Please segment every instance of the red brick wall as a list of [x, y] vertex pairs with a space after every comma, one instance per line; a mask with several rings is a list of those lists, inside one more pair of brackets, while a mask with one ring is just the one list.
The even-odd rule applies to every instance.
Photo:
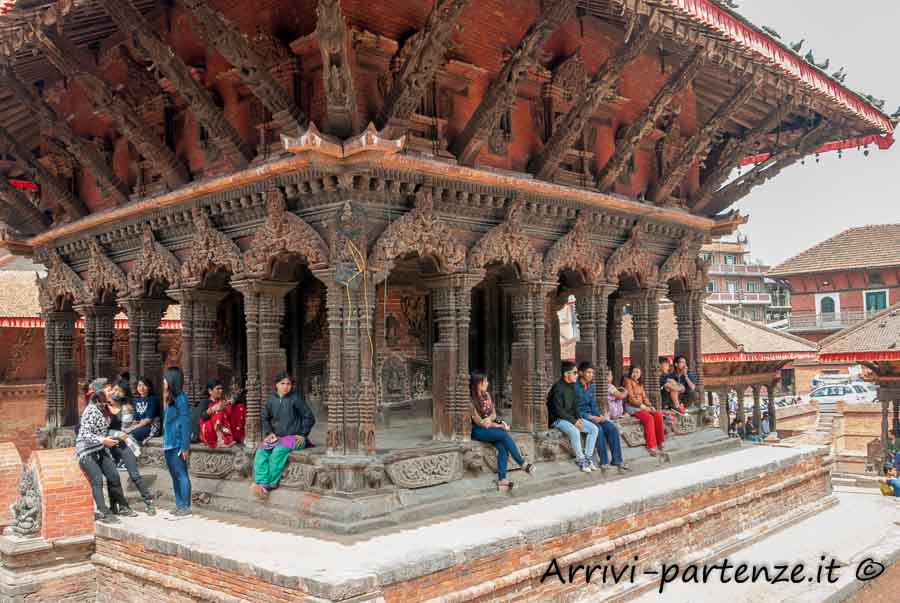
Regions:
[[42, 498], [42, 514], [41, 537], [48, 540], [53, 540], [58, 538], [94, 535], [94, 507], [89, 484], [77, 461], [74, 448], [38, 450], [31, 455], [30, 464], [37, 469], [37, 475]]
[[18, 451], [13, 443], [0, 441], [0, 532], [2, 532], [2, 527], [8, 524], [10, 517], [10, 507], [18, 497], [18, 486], [22, 470], [22, 462]]
[[45, 389], [43, 383], [33, 383], [31, 384], [0, 384], [0, 442], [12, 442], [17, 447], [23, 458], [28, 459], [33, 450], [37, 448], [36, 430], [44, 426], [46, 422], [46, 406]]

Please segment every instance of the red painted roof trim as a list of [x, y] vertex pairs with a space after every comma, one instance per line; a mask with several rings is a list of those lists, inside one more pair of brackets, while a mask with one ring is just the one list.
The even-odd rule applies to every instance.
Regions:
[[[889, 136], [871, 135], [873, 136], [860, 137], [842, 140], [824, 144], [815, 151], [816, 154], [859, 148], [867, 145], [874, 144], [881, 150], [888, 150], [895, 142], [893, 136]], [[757, 155], [749, 156], [742, 159], [739, 165], [744, 166], [761, 163], [769, 159], [771, 155], [767, 153]]]
[[[41, 328], [45, 327], [43, 319], [35, 317], [0, 317], [0, 328]], [[162, 320], [159, 328], [162, 330], [181, 330], [181, 320]], [[115, 322], [115, 329], [124, 330], [128, 329], [128, 319], [117, 319]], [[80, 319], [75, 322], [75, 328], [84, 329], [84, 321]]]
[[17, 188], [22, 190], [37, 191], [39, 187], [34, 183], [28, 181], [17, 179], [9, 179], [10, 184]]
[[813, 90], [828, 97], [839, 105], [849, 110], [888, 135], [894, 133], [894, 126], [888, 116], [808, 62], [788, 48], [768, 35], [752, 26], [724, 8], [708, 0], [664, 0], [669, 4], [694, 21], [720, 33]]
[[819, 354], [818, 359], [822, 362], [858, 362], [891, 361], [900, 360], [900, 350], [894, 351], [849, 352], [843, 353]]
[[[769, 353], [763, 352], [752, 353], [744, 352], [735, 352], [703, 354], [703, 363], [730, 362], [753, 362], [794, 360], [817, 359], [817, 353], [813, 351], [805, 351], [803, 352], [773, 352]], [[625, 356], [624, 359], [625, 364], [630, 364], [630, 356]], [[672, 361], [673, 355], [665, 356]]]

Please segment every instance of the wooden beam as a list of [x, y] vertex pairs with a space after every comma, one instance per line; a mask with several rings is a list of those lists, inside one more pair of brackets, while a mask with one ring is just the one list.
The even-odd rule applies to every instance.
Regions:
[[[423, 29], [407, 40], [399, 55], [405, 59], [392, 84], [378, 118], [378, 127], [383, 128], [394, 122], [408, 120], [416, 110], [422, 98], [433, 81], [439, 69], [443, 67], [447, 59], [447, 54], [452, 47], [452, 38], [458, 29], [457, 23], [463, 10], [472, 0], [435, 0], [435, 4]], [[387, 137], [394, 137], [395, 133], [388, 132]]]
[[706, 215], [713, 215], [722, 211], [748, 194], [755, 188], [770, 180], [792, 165], [817, 149], [832, 131], [829, 127], [830, 123], [824, 118], [819, 124], [791, 145], [782, 149], [771, 157], [769, 161], [764, 162], [745, 175], [716, 192], [711, 201], [704, 207]]
[[732, 171], [744, 157], [754, 152], [757, 144], [761, 141], [783, 122], [793, 109], [793, 101], [789, 98], [769, 113], [765, 120], [743, 136], [730, 139], [726, 144], [719, 157], [717, 167], [704, 180], [694, 199], [690, 204], [692, 212], [702, 212], [711, 201], [714, 194], [726, 181]]
[[97, 178], [104, 195], [113, 199], [118, 206], [129, 202], [129, 188], [117, 177], [105, 160], [94, 146], [77, 135], [66, 120], [60, 118], [47, 103], [16, 77], [12, 69], [7, 67], [0, 69], [0, 77], [19, 103], [29, 108], [44, 123], [52, 128], [54, 136], [62, 142], [66, 150], [70, 154], [83, 166], [91, 170], [92, 175]]
[[150, 25], [144, 17], [133, 5], [131, 0], [102, 0], [101, 5], [119, 29], [128, 35], [129, 42], [147, 55], [154, 64], [171, 82], [187, 103], [191, 112], [197, 120], [207, 131], [213, 144], [234, 168], [244, 168], [253, 156], [248, 145], [243, 141], [235, 128], [229, 123], [222, 110], [216, 105], [210, 92], [194, 79], [189, 68], [175, 52]]
[[19, 164], [31, 170], [42, 190], [42, 196], [45, 191], [53, 195], [64, 210], [72, 219], [77, 219], [87, 215], [88, 211], [80, 199], [74, 196], [58, 178], [48, 171], [28, 150], [23, 147], [9, 131], [0, 126], [0, 148], [3, 148], [16, 159]]
[[108, 114], [114, 119], [120, 131], [144, 158], [152, 162], [160, 171], [163, 179], [171, 189], [175, 189], [187, 183], [191, 179], [185, 166], [155, 133], [144, 122], [136, 107], [125, 100], [121, 94], [114, 93], [110, 86], [102, 77], [90, 58], [80, 49], [64, 37], [49, 30], [36, 31], [36, 40], [42, 48], [47, 59], [64, 76], [76, 79], [89, 96], [95, 110]]
[[453, 143], [452, 151], [462, 165], [473, 166], [485, 143], [498, 134], [502, 117], [511, 109], [516, 96], [519, 82], [536, 63], [541, 49], [551, 34], [574, 14], [575, 4], [574, 0], [543, 0], [541, 12], [536, 22], [532, 24], [509, 59], [505, 63], [501, 70], [493, 79], [487, 91], [463, 130]]
[[328, 133], [341, 138], [346, 138], [360, 131], [361, 126], [354, 81], [351, 64], [350, 34], [343, 16], [339, 0], [318, 0], [316, 34], [322, 58], [322, 72], [326, 101], [326, 120], [324, 130]]
[[761, 84], [761, 80], [754, 78], [743, 84], [735, 95], [717, 109], [715, 113], [703, 127], [688, 140], [675, 162], [656, 187], [651, 191], [650, 198], [654, 203], [659, 204], [667, 202], [672, 192], [683, 181], [691, 167], [700, 161], [705, 160], [716, 135], [725, 125], [733, 114], [743, 106], [757, 91]]
[[616, 85], [625, 66], [638, 57], [649, 44], [656, 32], [647, 24], [628, 40], [618, 52], [607, 60], [594, 76], [582, 94], [575, 100], [567, 113], [555, 128], [553, 134], [541, 153], [531, 162], [530, 170], [538, 179], [551, 180], [565, 156], [575, 143], [585, 126], [603, 102], [615, 92]]
[[0, 173], [0, 197], [4, 204], [3, 220], [12, 227], [30, 236], [47, 230], [51, 223], [51, 219], [35, 205], [18, 189], [12, 185], [4, 174]]
[[624, 137], [612, 156], [598, 176], [598, 186], [601, 191], [607, 191], [611, 189], [631, 158], [640, 142], [655, 126], [656, 122], [660, 119], [675, 96], [688, 86], [698, 72], [704, 61], [704, 51], [699, 46], [680, 66], [658, 92], [645, 110], [627, 130]]
[[265, 60], [253, 47], [236, 26], [208, 4], [207, 0], [180, 0], [193, 14], [194, 29], [228, 61], [236, 68], [240, 76], [271, 114], [273, 120], [283, 132], [293, 134], [300, 130], [305, 119], [303, 112], [281, 85], [271, 74]]

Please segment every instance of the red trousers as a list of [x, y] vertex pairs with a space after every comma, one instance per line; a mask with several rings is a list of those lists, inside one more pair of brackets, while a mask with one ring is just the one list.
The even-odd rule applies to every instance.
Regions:
[[200, 421], [200, 440], [204, 443], [213, 448], [217, 447], [219, 440], [218, 432], [221, 432], [223, 444], [240, 443], [244, 441], [245, 434], [246, 404], [231, 404], [223, 410], [212, 414], [209, 419]]
[[664, 431], [663, 414], [659, 411], [652, 411], [640, 410], [632, 415], [642, 423], [646, 442], [647, 449], [654, 449], [659, 445], [663, 445], [665, 438]]

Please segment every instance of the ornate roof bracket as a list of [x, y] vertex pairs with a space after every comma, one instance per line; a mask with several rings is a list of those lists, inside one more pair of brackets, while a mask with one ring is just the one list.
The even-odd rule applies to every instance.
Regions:
[[511, 199], [505, 221], [489, 230], [472, 248], [468, 256], [468, 268], [476, 270], [482, 270], [495, 263], [515, 266], [522, 280], [532, 282], [540, 280], [542, 274], [543, 258], [534, 248], [530, 239], [524, 232], [522, 222], [525, 203], [522, 199]]
[[171, 190], [188, 183], [190, 177], [185, 166], [156, 134], [152, 132], [142, 120], [136, 108], [124, 100], [121, 95], [113, 93], [110, 85], [103, 80], [93, 63], [81, 50], [64, 37], [48, 30], [34, 32], [37, 41], [41, 46], [48, 61], [66, 77], [76, 78], [81, 86], [88, 94], [94, 107], [98, 110], [108, 114], [116, 121], [118, 129], [135, 147], [144, 158], [150, 161], [161, 171], [162, 177]]
[[693, 165], [706, 159], [716, 135], [736, 112], [751, 99], [758, 90], [762, 83], [761, 79], [755, 77], [744, 83], [735, 95], [718, 108], [714, 114], [704, 126], [690, 138], [672, 167], [650, 194], [650, 199], [657, 204], [665, 203], [678, 185], [682, 182]]
[[831, 124], [827, 119], [823, 119], [820, 123], [791, 145], [774, 154], [769, 160], [758, 165], [748, 173], [729, 184], [715, 193], [710, 203], [703, 208], [706, 215], [713, 215], [725, 209], [748, 194], [755, 188], [773, 178], [789, 167], [817, 149], [832, 131]]
[[586, 210], [581, 210], [572, 229], [565, 235], [556, 241], [545, 254], [543, 262], [544, 267], [543, 280], [547, 282], [554, 282], [558, 280], [559, 270], [570, 269], [580, 272], [586, 283], [595, 283], [604, 277], [605, 269], [604, 261], [598, 249], [591, 241], [589, 227], [591, 216], [590, 212]]
[[575, 143], [587, 123], [603, 102], [613, 94], [624, 67], [639, 56], [654, 37], [655, 32], [649, 23], [632, 36], [618, 52], [604, 63], [561, 121], [544, 147], [543, 152], [532, 161], [530, 170], [538, 179], [551, 180], [566, 154]]
[[128, 292], [128, 286], [125, 274], [116, 264], [105, 255], [96, 238], [92, 237], [88, 239], [90, 255], [87, 273], [86, 287], [95, 300], [102, 301], [102, 291], [115, 291], [118, 297], [126, 297]]
[[340, 0], [318, 0], [316, 33], [322, 58], [322, 68], [326, 102], [326, 132], [340, 138], [346, 138], [359, 131], [361, 125], [351, 64], [350, 34], [340, 7]]
[[77, 135], [66, 121], [60, 118], [50, 106], [17, 78], [11, 68], [0, 69], [0, 77], [14, 97], [21, 103], [26, 106], [44, 122], [52, 127], [54, 134], [63, 144], [68, 152], [84, 166], [91, 170], [92, 174], [99, 180], [104, 196], [113, 198], [116, 204], [121, 205], [128, 202], [129, 189], [115, 174], [94, 146]]
[[730, 139], [723, 150], [717, 163], [718, 167], [706, 177], [690, 206], [695, 213], [703, 210], [711, 201], [715, 193], [726, 181], [732, 171], [744, 157], [753, 152], [759, 142], [781, 124], [787, 117], [793, 108], [793, 99], [789, 98], [771, 112], [762, 123], [754, 128], [743, 137]]
[[219, 12], [211, 7], [206, 0], [180, 0], [193, 14], [194, 29], [228, 61], [235, 67], [242, 80], [250, 87], [254, 94], [268, 110], [280, 129], [287, 132], [298, 131], [305, 120], [304, 113], [271, 74], [265, 61], [241, 33], [239, 29]]
[[24, 149], [11, 133], [4, 128], [0, 126], [0, 145], [6, 148], [8, 152], [23, 166], [33, 171], [38, 182], [42, 189], [42, 195], [45, 189], [52, 195], [71, 218], [76, 219], [85, 216], [88, 212], [81, 200], [76, 197], [52, 174], [39, 162], [33, 156], [28, 150]]
[[227, 120], [222, 110], [215, 103], [209, 91], [194, 79], [188, 67], [169, 45], [164, 42], [139, 11], [135, 8], [130, 0], [103, 0], [101, 4], [114, 23], [126, 36], [131, 46], [147, 54], [156, 66], [171, 82], [185, 100], [196, 119], [209, 133], [213, 143], [223, 154], [226, 160], [235, 168], [245, 168], [253, 156], [249, 147], [241, 138], [238, 132]]
[[467, 166], [473, 165], [485, 143], [489, 143], [499, 132], [501, 119], [511, 108], [516, 97], [519, 82], [536, 63], [543, 46], [552, 33], [570, 18], [575, 13], [575, 2], [571, 0], [543, 0], [540, 16], [530, 27], [521, 40], [512, 55], [505, 63], [501, 70], [492, 80], [491, 84], [477, 108], [458, 137], [453, 142], [452, 151], [460, 163]]
[[200, 286], [205, 278], [211, 273], [221, 269], [228, 271], [233, 277], [243, 275], [246, 271], [243, 256], [237, 244], [226, 235], [216, 229], [204, 208], [195, 206], [192, 210], [192, 218], [196, 232], [195, 241], [188, 258], [182, 263], [180, 275], [182, 285], [189, 286]]
[[5, 207], [3, 213], [3, 220], [12, 227], [22, 231], [26, 234], [31, 235], [44, 231], [51, 225], [51, 220], [18, 189], [13, 186], [4, 174], [0, 173], [0, 199]]
[[600, 173], [598, 179], [598, 186], [601, 191], [605, 192], [611, 189], [626, 166], [643, 138], [654, 128], [656, 123], [667, 110], [674, 97], [687, 87], [697, 74], [705, 59], [704, 50], [698, 46], [694, 51], [671, 76], [638, 119], [629, 126], [622, 141]]
[[606, 264], [606, 277], [609, 282], [618, 283], [622, 275], [629, 274], [639, 278], [641, 286], [645, 287], [655, 285], [659, 279], [659, 269], [653, 257], [647, 249], [645, 238], [646, 237], [645, 226], [642, 221], [638, 221], [632, 228], [627, 241], [613, 252]]
[[142, 233], [142, 250], [137, 265], [127, 275], [130, 293], [132, 297], [144, 297], [147, 293], [146, 285], [148, 281], [155, 281], [167, 285], [167, 289], [178, 289], [181, 285], [181, 267], [176, 257], [167, 249], [155, 239], [151, 226], [145, 222]]
[[409, 119], [416, 110], [429, 85], [433, 82], [438, 70], [442, 68], [447, 60], [447, 54], [452, 47], [452, 38], [459, 29], [457, 23], [462, 12], [471, 0], [437, 0], [423, 29], [407, 40], [399, 55], [405, 59], [386, 97], [378, 119], [379, 126], [383, 128], [395, 122]]
[[369, 160], [373, 158], [398, 153], [404, 149], [406, 140], [405, 136], [398, 139], [387, 138], [377, 131], [372, 123], [361, 134], [344, 141], [321, 133], [317, 128], [314, 123], [310, 122], [307, 128], [297, 137], [282, 135], [282, 142], [286, 151], [294, 154], [313, 153], [340, 160], [358, 159]]

